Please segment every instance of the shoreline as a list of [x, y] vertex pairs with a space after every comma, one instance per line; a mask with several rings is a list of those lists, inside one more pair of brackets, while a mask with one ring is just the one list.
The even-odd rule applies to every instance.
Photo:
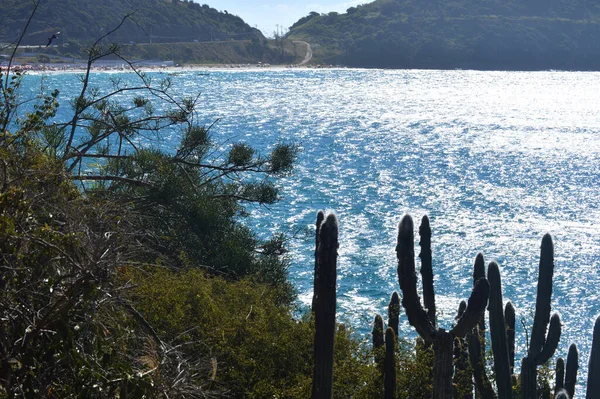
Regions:
[[[296, 64], [286, 65], [280, 65], [247, 63], [245, 64], [187, 64], [179, 66], [173, 65], [143, 65], [137, 66], [134, 64], [135, 70], [143, 73], [156, 72], [174, 73], [181, 72], [200, 72], [214, 70], [277, 70], [300, 69], [318, 69], [333, 68], [333, 66], [309, 65], [300, 65]], [[71, 73], [85, 73], [87, 70], [87, 65], [79, 63], [71, 64], [50, 64], [52, 65], [40, 64], [12, 65], [10, 69], [13, 72], [18, 71], [25, 72], [29, 74], [50, 74], [48, 75]], [[134, 69], [123, 62], [122, 64], [108, 64], [92, 65], [90, 72], [129, 73], [134, 73]], [[7, 72], [7, 66], [0, 64], [0, 72]]]

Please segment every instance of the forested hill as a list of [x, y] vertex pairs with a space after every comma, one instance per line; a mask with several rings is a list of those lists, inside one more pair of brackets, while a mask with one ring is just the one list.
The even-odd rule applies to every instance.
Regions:
[[290, 27], [289, 38], [306, 40], [312, 44], [318, 61], [362, 67], [407, 68], [455, 68], [537, 70], [549, 69], [600, 70], [600, 3], [584, 0], [456, 0], [450, 1], [428, 0], [378, 0], [371, 3], [348, 9], [346, 13], [320, 14], [313, 12]]
[[[260, 31], [251, 27], [238, 17], [192, 1], [164, 0], [42, 0], [34, 19], [22, 44], [34, 45], [47, 43], [47, 39], [55, 32], [62, 32], [57, 43], [62, 45], [70, 42], [85, 43], [97, 38], [115, 27], [126, 14], [135, 11], [131, 21], [127, 21], [113, 36], [114, 41], [129, 43], [131, 40], [137, 43], [160, 42], [172, 42], [224, 40], [265, 39]], [[2, 20], [0, 27], [0, 42], [11, 42], [16, 39], [25, 25], [33, 7], [31, 1], [17, 0], [1, 0], [0, 5], [0, 13]]]

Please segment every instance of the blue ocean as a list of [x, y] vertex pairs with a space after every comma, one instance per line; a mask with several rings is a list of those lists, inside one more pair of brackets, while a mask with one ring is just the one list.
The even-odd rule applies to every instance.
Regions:
[[[353, 327], [359, 337], [368, 338], [375, 313], [386, 314], [390, 295], [399, 289], [396, 272], [395, 248], [398, 222], [405, 213], [411, 213], [417, 225], [425, 213], [431, 218], [433, 263], [439, 326], [450, 328], [461, 300], [467, 298], [472, 288], [472, 268], [476, 253], [482, 252], [487, 262], [497, 260], [502, 274], [504, 299], [512, 301], [517, 311], [517, 360], [525, 355], [526, 331], [533, 324], [540, 245], [543, 234], [551, 233], [556, 251], [552, 310], [560, 313], [564, 326], [557, 356], [566, 357], [569, 343], [576, 343], [580, 351], [580, 382], [585, 381], [594, 320], [600, 311], [600, 73], [576, 72], [488, 72], [474, 71], [304, 69], [186, 71], [171, 77], [176, 96], [200, 95], [197, 123], [211, 125], [212, 140], [224, 151], [232, 142], [247, 142], [266, 154], [276, 142], [295, 142], [301, 150], [294, 174], [279, 181], [282, 201], [269, 207], [251, 206], [247, 221], [262, 238], [281, 231], [289, 235], [289, 274], [298, 291], [300, 310], [307, 309], [312, 297], [314, 238], [311, 234], [318, 209], [336, 213], [341, 224], [338, 270], [338, 319]], [[27, 75], [24, 90], [34, 96], [42, 86], [61, 89], [59, 119], [66, 119], [71, 110], [69, 103], [81, 89], [78, 74]], [[107, 91], [111, 80], [134, 81], [134, 74], [93, 73], [91, 85]], [[179, 131], [165, 131], [160, 144], [168, 150], [179, 143]], [[401, 334], [414, 338], [415, 333], [401, 313]], [[167, 74], [155, 73], [157, 79]]]

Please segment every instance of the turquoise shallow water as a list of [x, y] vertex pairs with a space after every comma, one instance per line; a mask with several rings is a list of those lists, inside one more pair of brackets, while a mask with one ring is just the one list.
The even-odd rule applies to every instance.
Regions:
[[[268, 208], [253, 208], [249, 223], [263, 236], [277, 229], [290, 234], [312, 227], [318, 209], [335, 211], [340, 219], [338, 290], [339, 318], [355, 327], [366, 338], [375, 313], [385, 314], [388, 298], [398, 288], [395, 257], [396, 225], [406, 211], [418, 218], [427, 213], [431, 219], [436, 298], [441, 326], [450, 326], [460, 300], [470, 295], [473, 260], [479, 251], [500, 264], [505, 300], [511, 300], [517, 309], [517, 360], [524, 355], [525, 333], [519, 320], [532, 324], [541, 237], [548, 231], [554, 237], [556, 265], [552, 308], [560, 313], [564, 324], [558, 355], [566, 357], [568, 345], [574, 341], [580, 349], [581, 376], [585, 376], [594, 320], [600, 312], [600, 113], [600, 73], [335, 70], [260, 70], [210, 71], [207, 77], [190, 71], [173, 77], [175, 91], [180, 95], [202, 93], [199, 109], [200, 123], [209, 124], [219, 119], [212, 131], [214, 141], [225, 148], [230, 141], [245, 141], [265, 151], [278, 140], [298, 142], [302, 150], [295, 174], [281, 182], [283, 201]], [[311, 301], [314, 238], [298, 233], [290, 242], [291, 278], [298, 289], [303, 307]], [[64, 118], [78, 83], [75, 75], [55, 75], [44, 78], [45, 86], [61, 88], [64, 107], [57, 117]], [[131, 74], [95, 74], [93, 84], [106, 88], [109, 78], [134, 79]], [[162, 142], [166, 149], [178, 142], [177, 132], [165, 132]], [[25, 90], [34, 94], [39, 87], [39, 76], [29, 76]], [[401, 321], [404, 334], [414, 334], [404, 316]]]

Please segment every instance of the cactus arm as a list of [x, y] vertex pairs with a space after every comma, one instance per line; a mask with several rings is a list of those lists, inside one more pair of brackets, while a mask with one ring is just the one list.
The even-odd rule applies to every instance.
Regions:
[[398, 241], [396, 249], [398, 262], [398, 270], [399, 284], [403, 295], [402, 304], [405, 309], [409, 323], [414, 327], [419, 335], [427, 342], [431, 342], [435, 339], [436, 330], [422, 306], [417, 291], [417, 280], [415, 268], [414, 251], [414, 228], [413, 221], [410, 215], [405, 215], [399, 225], [398, 237]]
[[[468, 347], [466, 338], [462, 338], [456, 337], [454, 343], [454, 366], [455, 370], [453, 378], [454, 396], [456, 398], [461, 398], [460, 394], [463, 394], [462, 399], [472, 398], [472, 371], [469, 366]], [[463, 315], [467, 307], [466, 301], [462, 300], [460, 303], [455, 320], [459, 320]]]
[[550, 324], [544, 346], [541, 352], [536, 359], [537, 365], [542, 365], [548, 361], [552, 357], [556, 350], [560, 339], [561, 331], [561, 324], [560, 317], [556, 312], [550, 320]]
[[436, 316], [435, 295], [434, 290], [432, 262], [431, 239], [432, 234], [429, 219], [426, 214], [422, 219], [419, 229], [420, 240], [419, 244], [421, 248], [419, 256], [421, 260], [421, 268], [420, 272], [422, 277], [423, 293], [423, 298], [424, 306], [427, 312], [428, 317], [435, 328], [436, 324]]
[[564, 388], [565, 368], [564, 358], [558, 358], [556, 362], [555, 375], [555, 386], [554, 390], [555, 392], [555, 396]]
[[579, 366], [578, 359], [578, 352], [576, 344], [571, 344], [568, 351], [564, 383], [564, 387], [570, 397], [574, 397], [575, 387], [577, 380], [577, 374]]
[[391, 297], [388, 307], [388, 326], [392, 328], [396, 337], [398, 337], [399, 320], [400, 308], [400, 301], [398, 293], [394, 291]]
[[372, 333], [372, 339], [374, 355], [375, 361], [378, 367], [383, 371], [384, 356], [383, 358], [384, 335], [384, 330], [383, 319], [378, 313], [375, 317], [374, 322]]
[[456, 325], [450, 332], [457, 337], [463, 337], [477, 325], [486, 309], [490, 292], [490, 286], [487, 279], [483, 278], [478, 280], [468, 300], [467, 307], [463, 314], [458, 321]]
[[588, 376], [586, 399], [596, 399], [600, 397], [600, 317], [598, 317], [595, 322], [593, 333], [592, 347], [589, 359]]
[[552, 282], [554, 267], [554, 251], [552, 239], [549, 234], [545, 234], [542, 240], [539, 267], [539, 272], [535, 313], [528, 356], [534, 360], [542, 350], [545, 341], [546, 331], [550, 318], [552, 287]]
[[325, 216], [322, 210], [317, 213], [316, 227], [315, 244], [315, 252], [314, 254], [315, 258], [314, 279], [313, 296], [311, 308], [314, 313], [314, 311], [316, 306], [318, 306], [318, 297], [317, 297], [319, 290], [318, 288], [320, 279], [319, 272], [318, 252], [320, 236], [320, 228]]
[[512, 383], [511, 379], [508, 342], [506, 331], [506, 325], [504, 317], [501, 280], [499, 268], [497, 262], [491, 262], [488, 267], [488, 277], [490, 285], [489, 314], [490, 332], [496, 377], [498, 393], [498, 397], [502, 399], [512, 397]]
[[[474, 264], [473, 275], [473, 288], [476, 283], [480, 278], [486, 278], [484, 257], [481, 252], [477, 254]], [[483, 314], [479, 324], [479, 330], [485, 331], [486, 327], [485, 322], [485, 315]]]
[[504, 313], [505, 317], [506, 329], [507, 335], [509, 355], [510, 371], [510, 375], [514, 374], [515, 347], [515, 324], [516, 320], [514, 307], [510, 301], [506, 304]]
[[474, 379], [476, 387], [481, 399], [497, 399], [497, 396], [493, 389], [486, 373], [484, 360], [482, 356], [480, 333], [476, 327], [469, 335], [468, 340], [469, 359], [473, 372]]
[[395, 350], [395, 344], [396, 338], [392, 328], [388, 327], [385, 333], [385, 347], [384, 372], [384, 399], [395, 399], [397, 390], [396, 373]]
[[335, 328], [336, 300], [336, 291], [338, 235], [338, 222], [336, 216], [330, 213], [320, 227], [317, 260], [318, 264], [320, 281], [317, 294], [318, 304], [315, 309], [315, 328], [314, 353], [315, 359], [312, 392], [312, 399], [332, 398], [333, 372], [333, 359]]

